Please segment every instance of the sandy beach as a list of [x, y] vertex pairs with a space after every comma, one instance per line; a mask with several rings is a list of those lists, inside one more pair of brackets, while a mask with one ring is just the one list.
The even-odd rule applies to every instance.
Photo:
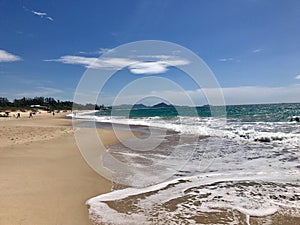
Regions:
[[[71, 120], [65, 118], [66, 113], [62, 113], [52, 116], [52, 114], [42, 113], [30, 118], [24, 113], [19, 120], [13, 117], [9, 118], [1, 118], [0, 123], [0, 198], [0, 225], [32, 225], [36, 224], [43, 225], [77, 225], [91, 224], [88, 218], [88, 212], [85, 203], [88, 198], [111, 191], [111, 182], [101, 177], [88, 166], [82, 157], [76, 145], [71, 124]], [[118, 142], [112, 130], [99, 129], [99, 132], [103, 141], [106, 146]]]

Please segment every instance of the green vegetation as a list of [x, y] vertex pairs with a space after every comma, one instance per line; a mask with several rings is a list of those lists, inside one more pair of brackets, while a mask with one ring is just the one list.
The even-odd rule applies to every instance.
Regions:
[[101, 108], [105, 108], [103, 105], [99, 106], [100, 105], [88, 104], [85, 105], [74, 103], [71, 101], [62, 101], [49, 97], [42, 97], [26, 98], [24, 97], [20, 99], [14, 99], [13, 101], [9, 101], [8, 99], [4, 97], [0, 97], [0, 110], [4, 110], [8, 109], [15, 110], [29, 109], [33, 107], [30, 106], [41, 106], [38, 108], [43, 108], [46, 110], [70, 110], [74, 109], [81, 110], [100, 110]]

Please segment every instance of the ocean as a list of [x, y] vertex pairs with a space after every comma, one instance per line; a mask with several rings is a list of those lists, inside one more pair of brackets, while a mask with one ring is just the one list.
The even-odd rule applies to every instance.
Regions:
[[263, 105], [242, 105], [226, 107], [226, 114], [212, 115], [210, 106], [205, 106], [194, 108], [190, 107], [104, 110], [98, 112], [80, 114], [76, 117], [97, 122], [97, 126], [107, 128], [125, 129], [140, 132], [141, 136], [109, 147], [109, 154], [119, 162], [118, 167], [110, 157], [103, 159], [103, 165], [113, 172], [114, 191], [95, 197], [87, 201], [91, 220], [96, 224], [252, 224], [300, 224], [300, 123], [292, 119], [300, 116], [300, 104], [265, 104]]

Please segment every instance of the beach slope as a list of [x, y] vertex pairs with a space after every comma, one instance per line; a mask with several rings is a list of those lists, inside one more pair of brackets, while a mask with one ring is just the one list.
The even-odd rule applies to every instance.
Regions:
[[[56, 225], [80, 225], [91, 224], [88, 218], [88, 212], [85, 203], [88, 198], [111, 191], [111, 182], [103, 178], [93, 171], [86, 163], [82, 157], [76, 145], [71, 124], [71, 120], [65, 119], [57, 115], [54, 117], [50, 116], [38, 116], [32, 119], [26, 118], [17, 119], [13, 118], [0, 121], [0, 207], [0, 225], [33, 225], [31, 224]], [[99, 130], [102, 139], [106, 146], [117, 141], [112, 130]]]

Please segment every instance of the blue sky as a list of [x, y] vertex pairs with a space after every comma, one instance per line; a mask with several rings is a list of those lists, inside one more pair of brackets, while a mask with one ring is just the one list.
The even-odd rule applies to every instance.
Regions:
[[[162, 40], [176, 43], [190, 49], [205, 61], [214, 73], [223, 90], [227, 104], [239, 104], [275, 102], [300, 102], [300, 2], [295, 0], [282, 1], [276, 0], [229, 0], [225, 1], [217, 0], [208, 1], [196, 0], [157, 0], [103, 1], [97, 0], [83, 1], [55, 1], [0, 0], [0, 95], [11, 99], [20, 97], [49, 96], [65, 100], [72, 100], [76, 87], [88, 64], [83, 64], [82, 60], [100, 57], [105, 51], [130, 42], [144, 40]], [[197, 99], [199, 90], [189, 79], [174, 69], [169, 68], [159, 75], [177, 82], [190, 93], [197, 105], [203, 103], [201, 98]], [[101, 100], [108, 105], [121, 87], [139, 77], [124, 70], [123, 75], [118, 75], [106, 86], [106, 99]], [[129, 103], [128, 95], [123, 103]], [[178, 96], [177, 103], [183, 104]]]

